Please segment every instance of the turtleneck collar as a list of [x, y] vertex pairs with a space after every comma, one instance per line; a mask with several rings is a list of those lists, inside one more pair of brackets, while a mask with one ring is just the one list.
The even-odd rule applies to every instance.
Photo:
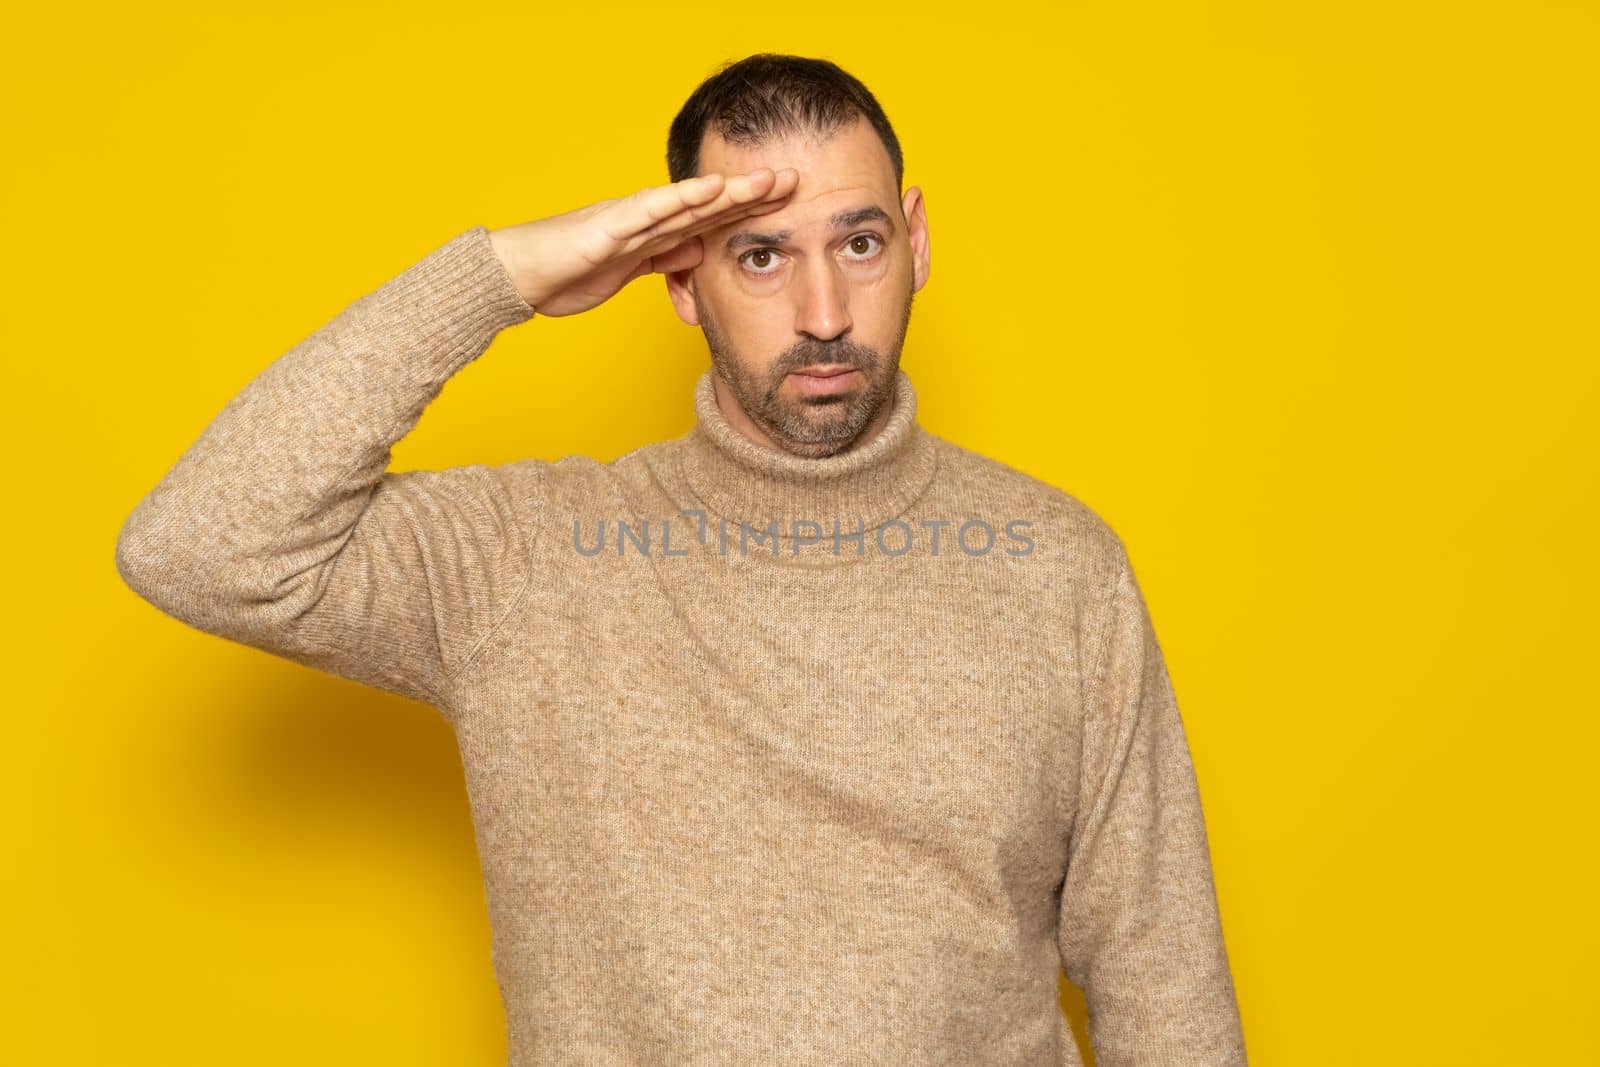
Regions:
[[751, 440], [729, 423], [717, 405], [712, 380], [713, 370], [708, 369], [695, 384], [694, 401], [697, 423], [685, 440], [681, 470], [689, 486], [711, 512], [732, 522], [744, 522], [761, 529], [776, 519], [781, 536], [790, 536], [794, 520], [812, 520], [831, 536], [836, 519], [841, 530], [849, 533], [863, 523], [869, 531], [903, 513], [932, 481], [936, 463], [936, 443], [916, 419], [917, 394], [903, 369], [898, 370], [890, 418], [875, 437], [843, 453], [823, 458], [804, 458]]

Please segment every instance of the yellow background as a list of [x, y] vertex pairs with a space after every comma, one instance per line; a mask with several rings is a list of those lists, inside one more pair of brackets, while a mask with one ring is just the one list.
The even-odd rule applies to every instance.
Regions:
[[[479, 872], [454, 737], [433, 711], [182, 627], [138, 599], [116, 577], [113, 544], [123, 517], [239, 387], [341, 308], [470, 225], [504, 226], [665, 182], [665, 131], [685, 96], [723, 61], [764, 49], [830, 57], [864, 79], [887, 109], [928, 206], [933, 264], [904, 352], [929, 429], [1068, 489], [1126, 538], [1167, 654], [1201, 780], [1223, 916], [1254, 1065], [1594, 1063], [1586, 1017], [1596, 1000], [1595, 470], [1600, 261], [1596, 113], [1600, 17], [1591, 3], [1353, 3], [798, 5], [280, 4], [253, 7], [38, 4], [7, 17], [4, 57], [9, 622], [1, 1062], [25, 1064], [497, 1064], [506, 1054]], [[512, 329], [446, 391], [394, 453], [397, 469], [585, 453], [603, 459], [687, 429], [705, 342], [672, 314], [660, 277], [646, 277], [593, 313]]]

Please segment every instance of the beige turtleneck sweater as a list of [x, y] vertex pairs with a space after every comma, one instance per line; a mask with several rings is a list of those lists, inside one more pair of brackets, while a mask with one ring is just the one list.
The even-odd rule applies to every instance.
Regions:
[[349, 307], [268, 367], [233, 399], [126, 519], [115, 554], [123, 580], [159, 609], [202, 630], [438, 707], [458, 737], [483, 871], [512, 1064], [1077, 1064], [1080, 1059], [1057, 1002], [1058, 967], [1085, 992], [1100, 1065], [1242, 1065], [1245, 1057], [1193, 766], [1161, 651], [1123, 543], [1105, 522], [1070, 494], [924, 431], [903, 370], [890, 420], [874, 440], [830, 459], [803, 459], [751, 442], [721, 417], [706, 374], [696, 386], [694, 429], [605, 463], [581, 456], [390, 473], [390, 453], [453, 374], [484, 351], [499, 330], [532, 318], [480, 226], [457, 236]]

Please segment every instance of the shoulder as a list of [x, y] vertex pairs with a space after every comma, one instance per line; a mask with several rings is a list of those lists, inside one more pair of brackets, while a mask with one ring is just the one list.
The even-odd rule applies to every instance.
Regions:
[[616, 473], [609, 465], [586, 455], [572, 454], [553, 459], [527, 458], [493, 467], [493, 471], [522, 506], [532, 512], [547, 513], [553, 508], [571, 507], [580, 508], [608, 495], [616, 483]]
[[493, 468], [515, 495], [532, 511], [544, 517], [552, 515], [624, 514], [631, 504], [646, 498], [657, 488], [672, 445], [672, 441], [644, 444], [608, 462], [584, 454], [570, 454], [554, 459], [527, 458]]
[[988, 513], [1003, 523], [1016, 522], [1024, 526], [1048, 557], [1095, 583], [1114, 581], [1126, 556], [1120, 535], [1102, 515], [1081, 498], [1020, 468], [933, 434], [938, 450], [941, 503]]

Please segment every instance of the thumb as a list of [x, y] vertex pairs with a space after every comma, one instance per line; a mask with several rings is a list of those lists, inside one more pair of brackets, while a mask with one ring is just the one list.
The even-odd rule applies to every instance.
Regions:
[[703, 258], [703, 242], [697, 234], [672, 249], [651, 258], [651, 270], [660, 273], [690, 269], [700, 264]]

